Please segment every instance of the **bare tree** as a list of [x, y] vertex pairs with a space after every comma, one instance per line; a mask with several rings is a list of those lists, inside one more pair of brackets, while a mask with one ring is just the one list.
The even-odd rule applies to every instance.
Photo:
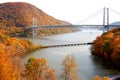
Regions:
[[67, 55], [63, 61], [62, 63], [63, 67], [63, 73], [61, 75], [62, 80], [78, 80], [78, 66], [75, 58], [73, 54], [71, 55]]

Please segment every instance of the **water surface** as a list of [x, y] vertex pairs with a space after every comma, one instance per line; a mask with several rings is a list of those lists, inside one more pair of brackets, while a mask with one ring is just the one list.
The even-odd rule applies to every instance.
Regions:
[[[42, 58], [46, 58], [50, 66], [56, 70], [56, 74], [59, 75], [61, 74], [62, 70], [62, 65], [61, 67], [62, 61], [67, 54], [74, 54], [78, 64], [79, 70], [79, 80], [92, 80], [92, 78], [96, 75], [104, 76], [117, 72], [117, 70], [113, 69], [110, 68], [102, 64], [101, 60], [97, 58], [96, 58], [90, 54], [90, 45], [83, 45], [81, 46], [75, 46], [63, 47], [49, 48], [38, 50], [29, 55], [27, 55], [24, 59], [25, 63], [30, 57]], [[53, 45], [64, 44], [79, 43], [92, 42], [96, 37], [97, 36], [101, 35], [103, 33], [100, 31], [80, 31], [78, 32], [65, 34], [49, 36], [39, 38], [35, 39], [30, 38], [28, 39], [35, 43], [43, 45]]]

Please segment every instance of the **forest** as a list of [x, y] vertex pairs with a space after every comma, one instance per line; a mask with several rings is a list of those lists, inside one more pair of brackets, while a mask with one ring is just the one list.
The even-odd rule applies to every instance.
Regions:
[[[3, 32], [10, 36], [14, 36], [18, 37], [19, 36], [26, 37], [31, 36], [31, 32], [33, 31], [28, 30], [30, 31], [26, 30], [30, 28], [33, 26], [33, 17], [35, 20], [35, 24], [36, 22], [37, 27], [43, 26], [58, 25], [71, 25], [71, 24], [65, 21], [60, 20], [53, 18], [55, 17], [50, 16], [44, 12], [33, 5], [28, 3], [22, 2], [10, 2], [6, 3], [0, 4], [0, 29], [4, 29], [5, 31]], [[55, 34], [66, 33], [75, 31], [77, 29], [71, 29], [67, 28], [69, 29], [48, 29], [36, 30], [38, 31], [37, 34], [40, 35], [48, 35]]]
[[40, 48], [40, 46], [38, 45], [36, 45], [31, 42], [27, 40], [18, 39], [14, 37], [10, 37], [6, 35], [4, 35], [4, 34], [0, 32], [0, 80], [23, 80], [18, 77], [22, 75], [20, 74], [23, 69], [23, 63], [21, 59], [23, 57], [28, 53], [35, 50]]
[[91, 53], [96, 56], [100, 57], [108, 61], [110, 62], [108, 63], [114, 63], [114, 65], [118, 66], [119, 69], [120, 63], [120, 28], [118, 27], [119, 28], [115, 28], [111, 30], [108, 32], [103, 33], [102, 35], [97, 37], [95, 41], [94, 39], [94, 43], [91, 47]]
[[[57, 76], [54, 69], [50, 67], [46, 59], [44, 58], [35, 58], [33, 57], [28, 60], [27, 63], [24, 63], [22, 60], [23, 57], [27, 56], [27, 54], [31, 54], [29, 53], [35, 50], [40, 49], [41, 49], [41, 46], [39, 45], [34, 44], [28, 40], [20, 39], [14, 37], [10, 37], [0, 32], [0, 80], [79, 80], [78, 75], [79, 77], [78, 73], [79, 69], [75, 58], [74, 55], [66, 55], [66, 56], [62, 62], [61, 64], [62, 66], [62, 71], [61, 75]], [[101, 77], [97, 75], [92, 79], [95, 80], [111, 80], [107, 77]]]
[[[26, 36], [24, 37], [33, 35], [32, 34], [31, 31], [27, 32], [26, 31], [24, 27], [28, 27], [28, 28], [32, 26], [32, 20], [34, 17], [38, 19], [37, 20], [39, 26], [44, 25], [61, 25], [59, 24], [65, 25], [69, 25], [70, 23], [56, 19], [51, 16], [48, 15], [41, 10], [30, 4], [26, 3], [18, 3], [20, 2], [14, 3], [15, 2], [11, 3], [8, 3], [0, 4], [0, 80], [79, 80], [78, 75], [79, 77], [78, 72], [81, 69], [79, 69], [75, 58], [74, 55], [66, 55], [66, 56], [62, 62], [61, 64], [62, 66], [62, 71], [61, 75], [57, 76], [54, 69], [50, 67], [46, 59], [44, 58], [30, 58], [27, 62], [27, 63], [22, 62], [22, 58], [24, 57], [31, 52], [36, 50], [41, 49], [41, 46], [36, 44], [34, 44], [30, 41], [29, 40], [19, 39], [15, 37]], [[120, 57], [119, 53], [120, 49], [120, 39], [119, 37], [120, 33], [120, 29], [119, 28], [112, 30], [109, 32], [105, 33], [101, 36], [97, 37], [98, 38], [94, 41], [94, 45], [91, 48], [92, 55], [99, 56], [109, 59], [115, 63], [119, 65], [120, 65], [119, 61]], [[46, 35], [59, 34], [63, 33], [72, 32], [76, 30], [77, 29], [72, 29], [66, 28], [68, 29], [64, 29], [58, 28], [60, 29], [45, 29], [39, 30], [38, 28], [38, 34], [41, 35]], [[96, 74], [96, 76], [92, 79], [95, 80], [111, 80], [107, 77], [101, 77]]]
[[5, 26], [9, 26], [24, 27], [28, 27], [32, 26], [33, 18], [35, 18], [37, 22], [37, 25], [43, 25], [41, 26], [46, 25], [63, 25], [61, 24], [65, 25], [66, 23], [66, 25], [70, 24], [70, 23], [60, 20], [53, 18], [55, 17], [50, 16], [44, 12], [33, 5], [28, 3], [22, 2], [10, 2], [6, 3], [0, 4], [0, 21], [5, 23], [4, 24]]

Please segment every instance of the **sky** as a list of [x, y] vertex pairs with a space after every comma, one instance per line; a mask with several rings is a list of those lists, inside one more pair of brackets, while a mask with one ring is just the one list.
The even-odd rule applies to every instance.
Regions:
[[[0, 3], [9, 2], [26, 2], [30, 3], [34, 5], [49, 15], [54, 17], [55, 18], [62, 20], [67, 21], [73, 24], [89, 24], [91, 23], [102, 24], [103, 21], [101, 20], [103, 19], [102, 16], [103, 16], [102, 14], [98, 15], [98, 17], [92, 19], [90, 16], [97, 12], [98, 11], [104, 8], [104, 7], [112, 9], [116, 11], [120, 12], [120, 1], [118, 0], [0, 0]], [[110, 21], [110, 23], [116, 21], [120, 20], [120, 15], [117, 15], [111, 12], [110, 14], [110, 18], [113, 18]], [[91, 20], [91, 21], [88, 20], [91, 18]], [[86, 21], [87, 19], [88, 21]]]

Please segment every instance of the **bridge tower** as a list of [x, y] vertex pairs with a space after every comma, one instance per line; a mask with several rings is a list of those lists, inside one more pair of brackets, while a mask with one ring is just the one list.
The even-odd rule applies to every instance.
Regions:
[[104, 8], [103, 13], [103, 27], [104, 25], [103, 33], [105, 31], [109, 31], [109, 8]]
[[34, 38], [37, 34], [34, 27], [37, 27], [37, 19], [35, 18], [33, 18], [32, 27], [33, 27], [32, 30], [32, 35]]

